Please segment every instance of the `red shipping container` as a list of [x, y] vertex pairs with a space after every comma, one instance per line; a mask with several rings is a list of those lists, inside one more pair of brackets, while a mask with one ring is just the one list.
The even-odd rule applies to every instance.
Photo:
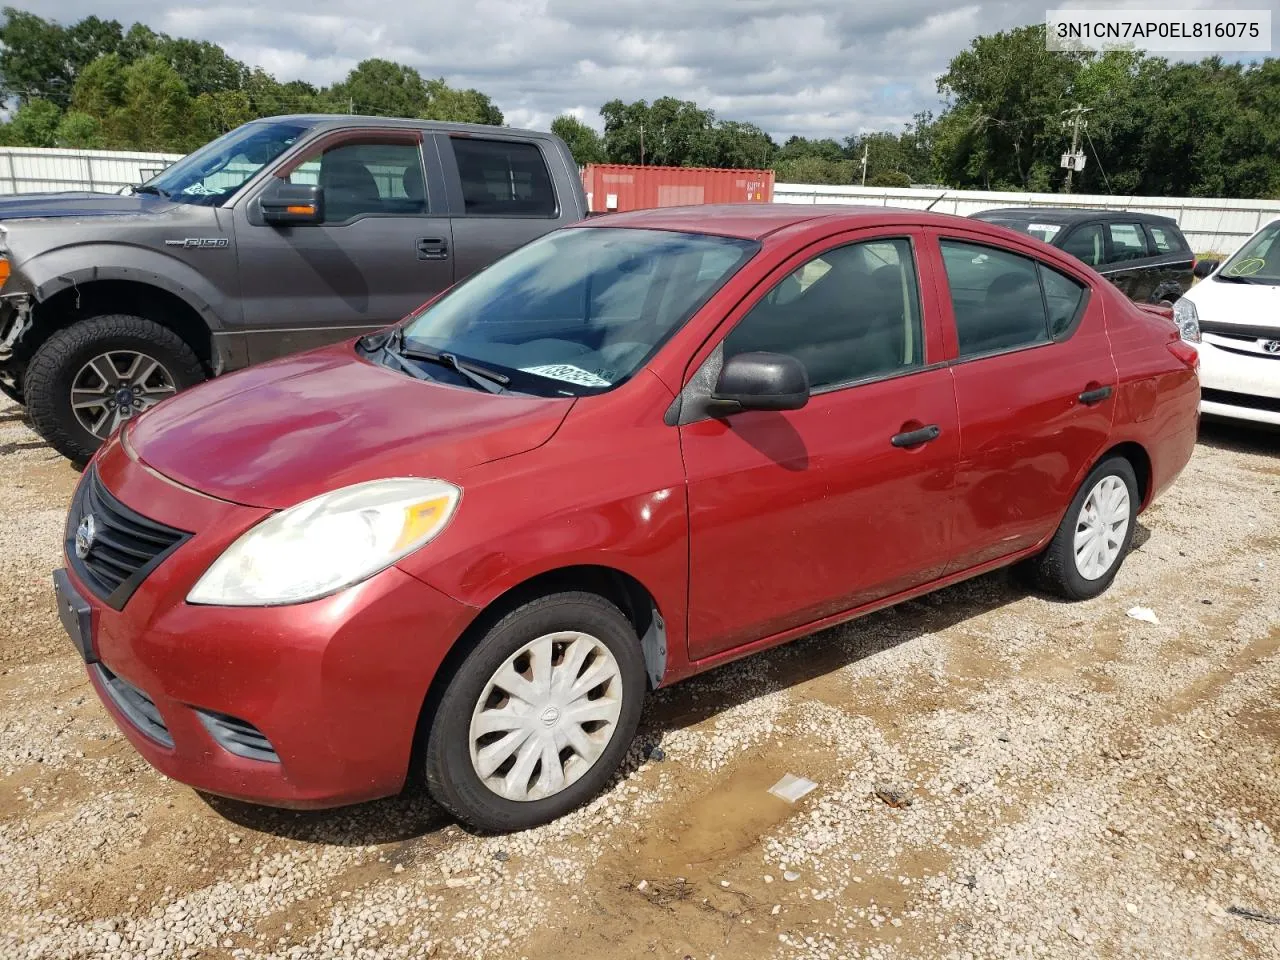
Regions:
[[592, 213], [619, 212], [648, 208], [715, 203], [771, 203], [773, 198], [774, 170], [588, 164], [583, 171], [583, 181]]

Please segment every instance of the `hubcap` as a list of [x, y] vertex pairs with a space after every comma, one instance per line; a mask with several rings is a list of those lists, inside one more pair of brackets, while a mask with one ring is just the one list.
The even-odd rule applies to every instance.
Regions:
[[1110, 475], [1101, 479], [1088, 494], [1077, 518], [1074, 540], [1074, 553], [1077, 570], [1086, 580], [1096, 580], [1106, 575], [1118, 558], [1127, 533], [1130, 517], [1130, 498], [1127, 485], [1118, 476]]
[[93, 436], [104, 439], [123, 422], [177, 391], [176, 383], [167, 369], [157, 360], [140, 352], [128, 350], [114, 350], [99, 354], [81, 368], [72, 382], [71, 393], [71, 406], [80, 425]]
[[583, 776], [598, 760], [616, 730], [623, 694], [620, 668], [614, 656], [601, 640], [576, 630], [543, 635], [517, 650], [490, 678], [474, 710], [470, 726], [470, 755], [474, 770], [488, 788], [511, 801], [532, 801], [555, 795]]

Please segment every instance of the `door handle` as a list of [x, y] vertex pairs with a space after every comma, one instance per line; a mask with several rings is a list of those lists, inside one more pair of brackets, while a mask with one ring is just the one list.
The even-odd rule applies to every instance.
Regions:
[[919, 446], [937, 439], [941, 432], [939, 425], [928, 425], [917, 429], [898, 433], [891, 438], [891, 445], [900, 448], [909, 448]]
[[1103, 401], [1109, 397], [1112, 393], [1113, 388], [1110, 386], [1102, 386], [1094, 388], [1088, 389], [1081, 393], [1078, 398], [1079, 402], [1087, 406], [1094, 405]]
[[443, 238], [419, 238], [416, 244], [418, 260], [443, 260], [448, 258], [448, 244]]

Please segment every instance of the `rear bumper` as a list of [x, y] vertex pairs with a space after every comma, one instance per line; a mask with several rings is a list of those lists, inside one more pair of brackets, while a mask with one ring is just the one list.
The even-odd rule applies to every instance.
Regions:
[[1280, 355], [1246, 355], [1221, 348], [1206, 340], [1199, 345], [1201, 362], [1200, 378], [1203, 390], [1201, 411], [1204, 415], [1280, 425]]

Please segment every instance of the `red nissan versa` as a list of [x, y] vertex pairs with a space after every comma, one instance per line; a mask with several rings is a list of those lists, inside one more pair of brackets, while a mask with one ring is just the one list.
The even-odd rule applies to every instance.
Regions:
[[390, 331], [248, 369], [177, 395], [128, 423], [95, 457], [76, 492], [66, 532], [66, 569], [54, 573], [61, 614], [104, 704], [135, 747], [164, 774], [213, 793], [284, 806], [333, 806], [396, 793], [416, 768], [436, 801], [483, 830], [515, 830], [550, 820], [594, 796], [613, 775], [634, 736], [645, 691], [944, 585], [1022, 560], [1048, 590], [1079, 600], [1106, 590], [1130, 545], [1137, 513], [1178, 475], [1194, 447], [1198, 403], [1197, 358], [1168, 318], [1141, 310], [1083, 263], [1030, 237], [980, 222], [913, 211], [761, 205], [652, 210], [593, 220], [537, 239], [444, 295]]

